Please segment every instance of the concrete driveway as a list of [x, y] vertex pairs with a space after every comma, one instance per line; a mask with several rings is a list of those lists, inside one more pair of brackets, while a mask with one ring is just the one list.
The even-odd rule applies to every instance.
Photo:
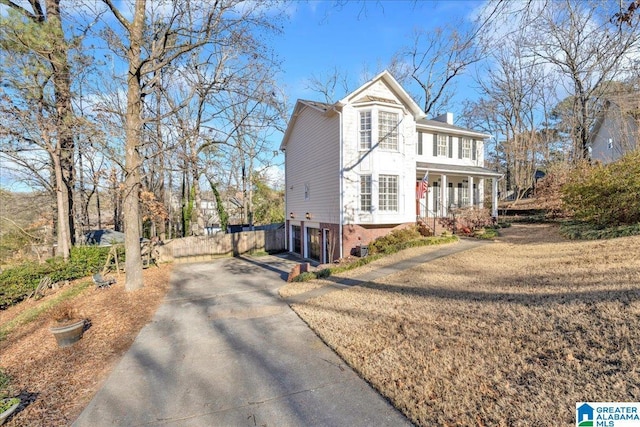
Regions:
[[283, 285], [294, 262], [275, 256], [224, 259], [208, 263], [177, 265], [172, 275], [170, 292], [151, 323], [144, 327], [132, 346], [111, 374], [103, 386], [73, 425], [78, 427], [163, 425], [194, 426], [392, 426], [411, 425], [407, 420], [335, 355], [278, 296], [277, 289]]

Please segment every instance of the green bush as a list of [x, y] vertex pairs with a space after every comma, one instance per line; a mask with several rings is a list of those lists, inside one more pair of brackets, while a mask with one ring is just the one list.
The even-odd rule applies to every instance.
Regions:
[[[81, 246], [72, 248], [69, 261], [65, 263], [61, 258], [52, 258], [41, 264], [33, 262], [27, 262], [15, 267], [6, 270], [0, 273], [0, 309], [4, 309], [24, 299], [37, 288], [39, 281], [45, 276], [49, 276], [54, 283], [69, 280], [73, 280], [91, 275], [102, 270], [107, 258], [110, 248], [94, 246]], [[124, 248], [118, 246], [118, 253], [119, 261], [124, 261]]]
[[640, 223], [630, 225], [610, 226], [608, 227], [592, 223], [576, 221], [566, 221], [561, 224], [560, 231], [563, 236], [570, 239], [581, 240], [589, 240], [608, 239], [636, 235], [640, 235]]
[[575, 219], [603, 226], [611, 226], [635, 224], [640, 222], [640, 151], [636, 150], [613, 163], [606, 165], [581, 165], [572, 172], [567, 183], [563, 187], [563, 202], [573, 213]]
[[420, 239], [421, 235], [416, 226], [393, 230], [386, 235], [378, 238], [369, 244], [369, 254], [384, 253], [386, 254], [393, 253], [393, 248], [410, 241]]
[[324, 278], [360, 267], [384, 257], [385, 255], [390, 254], [409, 248], [441, 244], [453, 242], [458, 240], [457, 236], [450, 235], [435, 237], [421, 237], [418, 232], [418, 238], [414, 238], [413, 240], [403, 241], [398, 237], [398, 234], [409, 237], [413, 233], [398, 233], [390, 239], [385, 239], [387, 236], [376, 239], [374, 243], [380, 240], [385, 241], [395, 241], [398, 243], [391, 245], [383, 246], [383, 252], [372, 254], [368, 256], [344, 265], [326, 268], [315, 272], [306, 272], [297, 276], [293, 281], [298, 282], [303, 282], [321, 278]]
[[312, 272], [303, 272], [297, 276], [292, 280], [295, 282], [304, 282], [316, 279], [317, 277], [316, 273]]

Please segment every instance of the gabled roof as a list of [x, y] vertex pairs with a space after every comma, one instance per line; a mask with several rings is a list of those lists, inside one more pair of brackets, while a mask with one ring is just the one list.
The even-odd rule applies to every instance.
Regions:
[[380, 80], [384, 82], [401, 102], [409, 111], [414, 116], [416, 120], [425, 117], [425, 114], [412, 98], [389, 72], [385, 70], [349, 94], [339, 102], [342, 104], [361, 102], [363, 98], [369, 98], [368, 102], [384, 102], [397, 104], [396, 100], [391, 100], [383, 99], [367, 95], [365, 96], [362, 95], [365, 91]]
[[640, 104], [639, 97], [640, 93], [635, 91], [630, 93], [618, 94], [609, 98], [605, 99], [602, 106], [597, 113], [589, 135], [589, 144], [593, 144], [597, 137], [603, 124], [607, 117], [607, 113], [611, 110], [617, 110], [621, 116], [632, 118], [636, 120], [640, 119]]
[[279, 148], [280, 150], [284, 150], [287, 144], [288, 139], [297, 119], [298, 115], [306, 108], [314, 109], [323, 114], [329, 112], [335, 108], [339, 107], [338, 103], [334, 104], [330, 104], [316, 101], [304, 100], [299, 99], [296, 103], [293, 111], [288, 123], [283, 139]]
[[428, 119], [419, 119], [416, 123], [418, 129], [427, 130], [437, 132], [439, 131], [444, 132], [453, 133], [472, 137], [485, 139], [486, 138], [490, 138], [491, 135], [486, 134], [465, 128], [449, 124], [441, 121]]

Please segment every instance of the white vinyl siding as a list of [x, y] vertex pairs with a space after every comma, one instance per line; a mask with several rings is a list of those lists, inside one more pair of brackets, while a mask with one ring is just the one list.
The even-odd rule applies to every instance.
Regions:
[[398, 150], [398, 114], [384, 111], [380, 111], [378, 117], [378, 129], [380, 144], [380, 148], [391, 150]]
[[398, 176], [394, 175], [379, 175], [379, 211], [389, 211], [394, 212], [398, 210]]
[[372, 126], [371, 111], [361, 111], [360, 114], [359, 147], [360, 150], [367, 150], [371, 149], [372, 135]]
[[[339, 205], [340, 171], [340, 151], [339, 116], [327, 117], [321, 112], [309, 107], [304, 107], [298, 116], [296, 124], [291, 133], [285, 153], [286, 169], [286, 214], [288, 219], [303, 220], [306, 213], [310, 213], [315, 221], [330, 222], [336, 218], [335, 207]], [[292, 212], [293, 218], [289, 217]]]
[[372, 179], [371, 175], [360, 175], [360, 210], [363, 212], [370, 212], [372, 204]]

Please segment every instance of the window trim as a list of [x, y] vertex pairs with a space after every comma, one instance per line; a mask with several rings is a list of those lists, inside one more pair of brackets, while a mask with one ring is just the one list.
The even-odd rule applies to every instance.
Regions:
[[448, 140], [447, 135], [443, 134], [435, 134], [435, 148], [434, 153], [436, 157], [448, 157]]
[[[400, 122], [400, 114], [396, 112], [384, 110], [378, 110], [377, 115], [377, 119], [378, 141], [380, 149], [391, 151], [398, 151], [399, 149], [400, 134], [399, 130]], [[383, 116], [388, 116], [396, 120], [383, 120]], [[389, 142], [389, 138], [393, 140], [393, 142]]]
[[[382, 212], [399, 212], [399, 175], [394, 175], [380, 174], [378, 177], [378, 209]], [[391, 180], [395, 181], [392, 189], [390, 184], [390, 182]]]
[[465, 137], [464, 136], [461, 140], [461, 158], [464, 159], [471, 159], [472, 157], [472, 142], [471, 138]]
[[[372, 212], [372, 198], [373, 194], [372, 189], [372, 174], [365, 174], [360, 176], [359, 206], [361, 212]], [[368, 210], [363, 204], [363, 197], [368, 195]], [[368, 192], [363, 192], [363, 184], [368, 185]]]
[[[364, 151], [371, 150], [372, 146], [373, 136], [373, 115], [371, 110], [363, 110], [359, 111], [358, 146], [358, 151]], [[363, 142], [363, 136], [368, 134], [368, 141]], [[365, 122], [363, 123], [363, 117], [368, 115], [368, 122], [365, 118]], [[362, 124], [368, 124], [368, 129], [365, 125], [364, 128]]]

